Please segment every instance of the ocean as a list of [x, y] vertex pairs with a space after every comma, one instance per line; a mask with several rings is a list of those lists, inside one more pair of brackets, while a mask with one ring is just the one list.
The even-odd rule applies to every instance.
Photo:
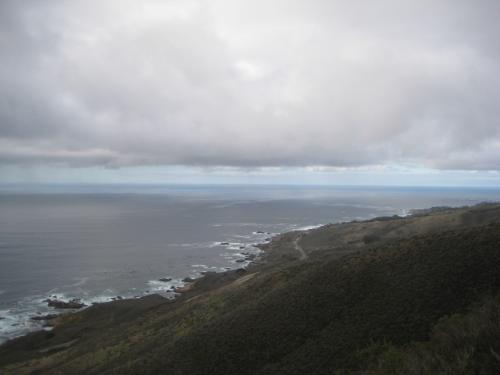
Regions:
[[500, 189], [410, 188], [291, 186], [61, 186], [32, 187], [4, 186], [0, 188], [0, 342], [41, 328], [41, 323], [31, 320], [32, 316], [55, 312], [44, 301], [50, 297], [64, 299], [79, 298], [85, 303], [109, 301], [118, 297], [131, 298], [157, 292], [169, 298], [173, 296], [172, 287], [181, 285], [185, 277], [197, 278], [205, 271], [220, 271], [248, 266], [250, 255], [261, 252], [253, 245], [265, 242], [277, 234], [292, 230], [308, 228], [325, 224], [391, 215], [407, 215], [410, 209], [444, 205], [457, 206], [500, 200]]

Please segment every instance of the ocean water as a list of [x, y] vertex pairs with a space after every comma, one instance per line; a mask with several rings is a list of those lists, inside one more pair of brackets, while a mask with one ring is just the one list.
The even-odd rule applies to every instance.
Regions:
[[[117, 297], [136, 297], [151, 293], [160, 293], [168, 297], [173, 297], [172, 287], [181, 285], [184, 277], [198, 277], [205, 271], [216, 271], [244, 267], [248, 264], [247, 254], [260, 254], [254, 244], [265, 242], [278, 233], [324, 224], [396, 214], [405, 216], [410, 208], [422, 208], [440, 205], [458, 206], [500, 200], [500, 190], [485, 189], [339, 188], [326, 187], [242, 186], [53, 186], [30, 188], [9, 186], [0, 188], [0, 342], [42, 327], [41, 323], [30, 320], [33, 315], [55, 312], [43, 301], [52, 295], [62, 299], [79, 298], [86, 303], [112, 300]], [[160, 278], [172, 279], [165, 283]]]

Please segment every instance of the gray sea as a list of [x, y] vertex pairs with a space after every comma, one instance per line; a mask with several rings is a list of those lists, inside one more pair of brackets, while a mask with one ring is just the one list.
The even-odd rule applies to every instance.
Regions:
[[[43, 301], [52, 296], [63, 299], [79, 298], [86, 303], [108, 301], [118, 297], [136, 297], [151, 293], [159, 293], [172, 298], [171, 287], [181, 285], [185, 277], [199, 277], [204, 271], [220, 271], [247, 266], [249, 254], [260, 254], [254, 244], [267, 241], [276, 234], [296, 229], [303, 229], [324, 224], [396, 214], [405, 215], [413, 208], [423, 208], [440, 205], [457, 206], [500, 200], [500, 189], [388, 188], [273, 186], [61, 186], [0, 186], [0, 342], [42, 327], [30, 318], [34, 315], [55, 312]], [[163, 282], [160, 278], [172, 279]]]

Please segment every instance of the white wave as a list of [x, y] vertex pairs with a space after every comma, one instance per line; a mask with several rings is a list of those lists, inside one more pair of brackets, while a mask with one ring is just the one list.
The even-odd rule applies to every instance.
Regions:
[[173, 291], [174, 288], [183, 286], [185, 284], [179, 279], [174, 279], [172, 280], [167, 282], [156, 280], [149, 280], [147, 283], [152, 291], [160, 292], [164, 292]]
[[228, 246], [227, 245], [227, 249], [232, 250], [239, 251], [237, 250], [241, 250], [246, 247], [245, 246], [245, 245], [241, 243], [233, 243]]
[[323, 224], [315, 224], [317, 225], [312, 225], [304, 226], [296, 228], [296, 230], [301, 231], [306, 231], [319, 228], [325, 225]]
[[210, 266], [202, 264], [194, 264], [190, 266], [194, 268], [200, 268], [206, 270], [216, 270], [219, 268], [215, 266]]
[[201, 248], [214, 247], [216, 243], [214, 242], [197, 242], [193, 243], [175, 243], [168, 245], [173, 247], [192, 248]]
[[404, 217], [410, 216], [411, 214], [411, 210], [407, 209], [402, 209], [399, 215], [399, 216]]
[[48, 307], [41, 296], [35, 296], [22, 298], [16, 305], [8, 309], [0, 310], [0, 338], [0, 343], [12, 338], [24, 335], [30, 332], [43, 329], [43, 321], [35, 321], [30, 318], [34, 316], [49, 313], [54, 309]]
[[252, 238], [252, 236], [250, 235], [234, 235], [233, 237], [237, 238], [248, 239]]
[[8, 340], [9, 339], [23, 335], [32, 331], [38, 330], [42, 328], [41, 322], [37, 322], [30, 319], [31, 316], [35, 315], [34, 313], [26, 311], [17, 313], [11, 310], [2, 310], [0, 313], [0, 317], [3, 317], [0, 320], [0, 343]]

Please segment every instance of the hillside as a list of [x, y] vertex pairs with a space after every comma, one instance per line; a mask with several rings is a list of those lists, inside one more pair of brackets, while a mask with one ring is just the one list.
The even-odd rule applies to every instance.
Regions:
[[60, 318], [52, 332], [38, 332], [0, 346], [0, 367], [5, 374], [41, 373], [102, 374], [343, 374], [500, 373], [500, 205], [483, 205], [471, 208], [442, 209], [404, 218], [395, 217], [332, 225], [309, 231], [284, 234], [265, 247], [266, 254], [262, 260], [248, 269], [220, 274], [210, 274], [194, 283], [194, 287], [174, 302], [156, 296], [97, 305], [76, 314]]

